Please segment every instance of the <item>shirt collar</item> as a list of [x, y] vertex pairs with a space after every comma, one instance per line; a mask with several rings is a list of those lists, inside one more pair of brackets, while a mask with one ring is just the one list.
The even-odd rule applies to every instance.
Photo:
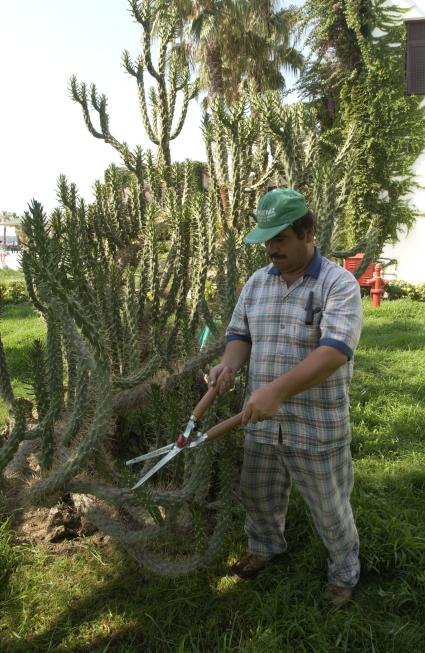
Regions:
[[[308, 267], [303, 276], [310, 276], [316, 279], [318, 278], [321, 270], [322, 257], [319, 249], [315, 246], [315, 252], [313, 257]], [[273, 263], [268, 271], [268, 274], [279, 276], [282, 274]]]

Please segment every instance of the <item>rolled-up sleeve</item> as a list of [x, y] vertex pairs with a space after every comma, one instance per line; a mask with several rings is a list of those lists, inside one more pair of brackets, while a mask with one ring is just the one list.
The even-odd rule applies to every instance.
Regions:
[[349, 271], [344, 271], [334, 282], [331, 286], [324, 305], [320, 327], [321, 331], [320, 344], [334, 347], [347, 355], [347, 359], [351, 359], [360, 338], [362, 326], [362, 308], [359, 284]]
[[232, 317], [226, 331], [226, 339], [228, 342], [234, 340], [240, 340], [251, 343], [251, 338], [246, 310], [245, 309], [245, 299], [247, 286], [245, 285], [241, 292], [233, 312]]

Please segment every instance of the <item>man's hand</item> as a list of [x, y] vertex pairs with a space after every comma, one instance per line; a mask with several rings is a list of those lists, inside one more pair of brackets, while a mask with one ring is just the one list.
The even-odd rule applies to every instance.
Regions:
[[236, 339], [228, 342], [224, 353], [220, 363], [211, 369], [209, 373], [209, 387], [218, 387], [218, 394], [222, 395], [234, 387], [235, 381], [235, 374], [249, 358], [251, 349], [251, 345], [245, 341]]
[[235, 378], [233, 369], [226, 365], [221, 363], [211, 369], [209, 373], [209, 387], [218, 386], [218, 394], [221, 396], [234, 387], [235, 382]]
[[256, 423], [263, 420], [270, 419], [276, 414], [279, 408], [282, 403], [282, 399], [276, 387], [273, 383], [268, 383], [254, 392], [250, 397], [245, 406], [242, 420], [242, 424], [245, 425], [249, 423]]

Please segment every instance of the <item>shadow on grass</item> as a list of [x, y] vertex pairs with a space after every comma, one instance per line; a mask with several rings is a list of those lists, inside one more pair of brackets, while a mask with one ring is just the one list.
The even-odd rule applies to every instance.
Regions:
[[[425, 600], [425, 583], [418, 582], [418, 571], [425, 568], [425, 518], [422, 510], [423, 498], [421, 492], [411, 504], [411, 486], [423, 488], [419, 466], [410, 474], [405, 466], [399, 473], [391, 468], [376, 474], [379, 463], [375, 459], [369, 468], [362, 469], [356, 487], [354, 506], [361, 536], [363, 574], [355, 602], [342, 611], [331, 611], [323, 598], [326, 567], [326, 552], [315, 531], [301, 497], [294, 491], [288, 515], [287, 537], [290, 550], [275, 563], [270, 565], [253, 581], [240, 581], [227, 575], [227, 566], [222, 562], [207, 571], [176, 579], [163, 579], [143, 573], [134, 562], [114, 550], [109, 551], [100, 583], [82, 597], [76, 595], [56, 618], [49, 621], [42, 632], [19, 641], [9, 638], [2, 650], [12, 653], [64, 652], [83, 653], [157, 653], [262, 653], [293, 652], [336, 653], [340, 651], [360, 651], [420, 653], [425, 633], [425, 625], [422, 607]], [[232, 562], [243, 552], [242, 525], [238, 519], [229, 538], [234, 545], [228, 561]]]
[[[197, 653], [250, 650], [251, 633], [257, 631], [256, 638], [270, 641], [272, 647], [252, 649], [257, 651], [276, 650], [273, 645], [279, 638], [276, 627], [283, 627], [289, 616], [290, 607], [302, 603], [319, 614], [322, 583], [314, 579], [306, 591], [304, 586], [290, 580], [291, 566], [287, 561], [270, 567], [252, 582], [237, 581], [224, 575], [225, 569], [218, 575], [201, 574], [194, 579], [169, 580], [141, 577], [140, 570], [133, 567], [124, 575], [109, 583], [83, 600], [78, 600], [66, 610], [40, 634], [20, 641], [5, 641], [3, 650], [9, 653], [43, 653], [47, 651], [81, 653], [137, 653], [142, 652], [173, 653], [177, 651]], [[102, 630], [102, 625], [98, 622], [112, 609], [115, 614], [125, 615], [128, 625], [113, 628], [114, 632], [104, 636], [89, 637], [90, 629]], [[276, 619], [272, 635], [269, 631], [271, 615]], [[136, 574], [142, 587], [138, 589], [135, 584]], [[158, 600], [159, 590], [163, 596]], [[103, 629], [108, 630], [106, 622]], [[282, 593], [286, 596], [282, 602]], [[87, 637], [83, 632], [87, 628]]]
[[[71, 651], [75, 653], [94, 653], [106, 651], [143, 651], [147, 650], [142, 632], [134, 618], [134, 614], [128, 616], [128, 625], [123, 625], [112, 629], [108, 619], [113, 604], [115, 610], [127, 606], [134, 610], [137, 605], [137, 599], [129, 600], [129, 586], [134, 590], [134, 576], [129, 575], [106, 583], [81, 599], [73, 600], [71, 604], [39, 634], [19, 639], [10, 639], [2, 643], [0, 638], [0, 644], [4, 644], [1, 650], [10, 653], [31, 653], [51, 651]], [[99, 619], [105, 615], [104, 624], [95, 630], [106, 631], [105, 635], [89, 635], [95, 621]], [[80, 631], [87, 628], [87, 635], [82, 635]]]
[[[118, 632], [112, 635], [98, 636], [89, 640], [86, 644], [73, 644], [63, 643], [62, 638], [57, 636], [54, 627], [38, 638], [19, 642], [8, 641], [2, 651], [9, 653], [44, 653], [48, 652], [63, 653], [136, 653], [154, 650], [147, 647], [144, 638], [131, 626], [124, 627]], [[69, 623], [65, 624], [70, 627]], [[71, 619], [73, 615], [69, 615]]]
[[[148, 597], [140, 599], [139, 605], [129, 605], [128, 591], [123, 590], [122, 583], [126, 578], [104, 586], [101, 590], [67, 610], [40, 635], [15, 644], [9, 640], [4, 650], [10, 653], [43, 653], [47, 651], [81, 653], [172, 653], [226, 653], [243, 651], [248, 653], [288, 651], [313, 651], [317, 653], [365, 650], [386, 653], [390, 650], [406, 653], [417, 653], [421, 648], [425, 631], [421, 611], [421, 598], [407, 579], [391, 570], [387, 574], [365, 573], [354, 604], [339, 612], [331, 611], [322, 598], [323, 574], [318, 577], [311, 570], [295, 563], [287, 565], [282, 563], [271, 566], [253, 581], [232, 582], [226, 577], [216, 576], [197, 584], [197, 592], [192, 586], [189, 610], [185, 594], [184, 580], [168, 585], [171, 594], [178, 590], [182, 596], [178, 612], [165, 596], [161, 604], [150, 605]], [[126, 615], [130, 624], [115, 628], [113, 633], [90, 637], [91, 623], [107, 610], [112, 598], [116, 610]], [[86, 638], [78, 632], [87, 627]], [[344, 649], [341, 640], [351, 644]], [[216, 587], [221, 584], [229, 583], [224, 589]], [[170, 620], [169, 612], [175, 616]], [[152, 579], [145, 584], [156, 582]]]
[[[294, 601], [302, 601], [313, 608], [320, 600], [324, 578], [325, 552], [313, 556], [309, 563], [307, 574], [311, 576], [307, 592], [304, 577], [297, 581], [297, 562], [292, 554], [269, 568], [253, 582], [240, 582], [227, 575], [227, 566], [223, 561], [206, 571], [186, 577], [165, 579], [145, 574], [135, 563], [114, 549], [109, 552], [106, 570], [100, 569], [105, 578], [100, 587], [70, 601], [57, 617], [48, 621], [42, 632], [18, 641], [9, 638], [2, 649], [10, 653], [31, 653], [53, 651], [134, 653], [145, 652], [172, 653], [176, 651], [207, 652], [248, 650], [253, 632], [257, 631], [266, 637], [274, 618], [277, 623], [286, 621]], [[300, 537], [306, 543], [312, 536], [311, 524], [296, 493], [289, 512], [288, 538], [295, 543]], [[233, 524], [232, 541], [240, 545], [228, 561], [232, 562], [244, 551], [242, 517], [240, 513]], [[36, 606], [44, 616], [49, 609], [37, 600]], [[54, 577], [54, 569], [47, 569], [48, 578]], [[98, 636], [102, 630], [109, 630], [108, 636]], [[268, 650], [261, 645], [256, 651]], [[19, 602], [19, 595], [14, 600]]]

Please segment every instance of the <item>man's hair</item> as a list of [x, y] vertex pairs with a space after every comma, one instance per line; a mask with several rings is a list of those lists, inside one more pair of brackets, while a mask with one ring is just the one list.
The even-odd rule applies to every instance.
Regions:
[[309, 210], [305, 215], [295, 221], [291, 226], [295, 233], [298, 239], [303, 239], [305, 235], [306, 231], [313, 229], [314, 233], [316, 230], [316, 218], [312, 211]]

